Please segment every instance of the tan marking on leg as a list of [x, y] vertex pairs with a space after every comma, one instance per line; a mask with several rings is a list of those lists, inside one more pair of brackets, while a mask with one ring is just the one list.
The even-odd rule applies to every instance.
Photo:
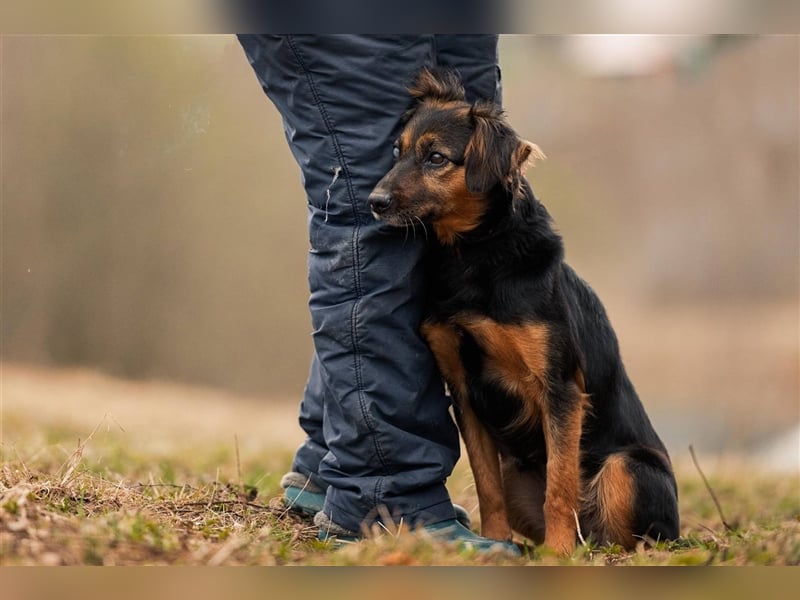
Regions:
[[512, 532], [505, 503], [498, 451], [493, 440], [473, 411], [468, 401], [461, 404], [461, 410], [456, 412], [458, 422], [469, 458], [471, 468], [475, 482], [481, 520], [481, 535], [492, 539], [511, 540]]
[[460, 355], [461, 338], [458, 332], [453, 326], [442, 323], [438, 323], [431, 321], [425, 321], [421, 327], [421, 333], [426, 340], [437, 362], [440, 371], [456, 400], [460, 403], [468, 401], [468, 395], [465, 372]]
[[579, 392], [577, 385], [573, 385], [575, 397], [568, 417], [555, 422], [549, 412], [545, 411], [544, 431], [547, 450], [547, 482], [544, 509], [546, 527], [545, 544], [560, 553], [569, 554], [574, 550], [576, 542], [576, 531], [575, 514], [579, 514], [580, 506], [580, 442], [585, 401], [585, 396]]
[[624, 453], [617, 453], [609, 456], [600, 470], [588, 485], [588, 501], [594, 504], [594, 509], [599, 530], [593, 533], [600, 536], [599, 543], [617, 543], [627, 549], [632, 549], [636, 543], [632, 529], [635, 500], [635, 488], [632, 476], [628, 470]]

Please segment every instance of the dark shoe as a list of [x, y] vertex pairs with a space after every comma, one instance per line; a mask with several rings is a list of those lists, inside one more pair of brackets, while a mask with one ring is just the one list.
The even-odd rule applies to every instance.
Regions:
[[[455, 519], [444, 521], [427, 525], [418, 530], [439, 542], [454, 543], [461, 547], [485, 553], [504, 553], [515, 557], [521, 555], [519, 548], [510, 541], [501, 541], [483, 537], [476, 534]], [[358, 533], [342, 527], [335, 523], [323, 512], [320, 512], [314, 517], [314, 522], [319, 528], [318, 539], [325, 541], [331, 541], [340, 546], [358, 541], [361, 537]]]
[[509, 541], [504, 541], [483, 537], [471, 531], [455, 519], [444, 521], [423, 526], [422, 531], [438, 541], [455, 543], [462, 547], [486, 553], [502, 552], [514, 556], [520, 556], [521, 552], [515, 544]]

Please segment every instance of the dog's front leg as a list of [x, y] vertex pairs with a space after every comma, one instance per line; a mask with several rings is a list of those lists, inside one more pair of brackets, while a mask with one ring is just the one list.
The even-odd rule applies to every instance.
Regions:
[[503, 485], [498, 452], [494, 442], [470, 406], [469, 401], [465, 399], [459, 402], [455, 412], [457, 420], [466, 448], [475, 482], [481, 519], [481, 536], [501, 540], [510, 540], [512, 536], [503, 490]]
[[547, 449], [546, 486], [544, 509], [545, 525], [545, 545], [562, 554], [570, 554], [575, 548], [577, 531], [575, 514], [579, 514], [580, 490], [580, 442], [585, 398], [577, 383], [569, 383], [568, 392], [563, 398], [548, 398], [545, 414], [544, 431]]
[[502, 540], [511, 539], [511, 531], [504, 498], [499, 457], [495, 444], [471, 408], [464, 367], [460, 356], [461, 336], [458, 330], [449, 324], [429, 320], [423, 323], [421, 330], [435, 357], [441, 372], [449, 387], [455, 401], [455, 413], [461, 435], [466, 447], [477, 490], [481, 520], [481, 534], [486, 537]]

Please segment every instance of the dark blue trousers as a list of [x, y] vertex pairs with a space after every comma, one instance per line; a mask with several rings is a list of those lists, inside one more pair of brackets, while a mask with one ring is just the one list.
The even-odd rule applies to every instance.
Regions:
[[308, 202], [310, 307], [315, 352], [300, 412], [300, 423], [308, 437], [296, 454], [293, 467], [327, 490], [324, 511], [335, 523], [352, 530], [381, 518], [380, 508], [408, 523], [441, 521], [455, 517], [445, 484], [459, 455], [458, 435], [433, 357], [419, 334], [424, 298], [423, 260], [426, 248], [425, 236], [387, 227], [372, 218], [366, 199], [376, 183], [392, 166], [392, 142], [399, 133], [401, 116], [411, 103], [406, 88], [422, 65], [438, 64], [459, 70], [470, 99], [501, 99], [496, 36], [304, 36], [240, 35], [240, 41], [264, 91], [282, 115], [287, 140], [301, 171]]

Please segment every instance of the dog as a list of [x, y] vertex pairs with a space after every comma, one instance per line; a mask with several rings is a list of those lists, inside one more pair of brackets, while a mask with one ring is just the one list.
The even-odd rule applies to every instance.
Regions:
[[544, 157], [537, 146], [518, 137], [497, 105], [487, 102], [467, 103], [463, 87], [456, 73], [424, 68], [409, 89], [413, 104], [403, 119], [403, 129], [393, 147], [394, 164], [368, 197], [374, 217], [398, 228], [421, 223], [434, 234], [428, 261], [430, 267], [428, 307], [421, 331], [433, 353], [450, 394], [476, 484], [483, 537], [510, 541], [514, 531], [563, 555], [573, 552], [581, 535], [597, 544], [617, 544], [629, 550], [641, 541], [676, 539], [679, 535], [677, 487], [668, 452], [655, 431], [623, 366], [615, 334], [602, 304], [591, 288], [564, 261], [563, 239], [553, 229], [550, 215], [534, 194], [524, 174], [528, 163]]

